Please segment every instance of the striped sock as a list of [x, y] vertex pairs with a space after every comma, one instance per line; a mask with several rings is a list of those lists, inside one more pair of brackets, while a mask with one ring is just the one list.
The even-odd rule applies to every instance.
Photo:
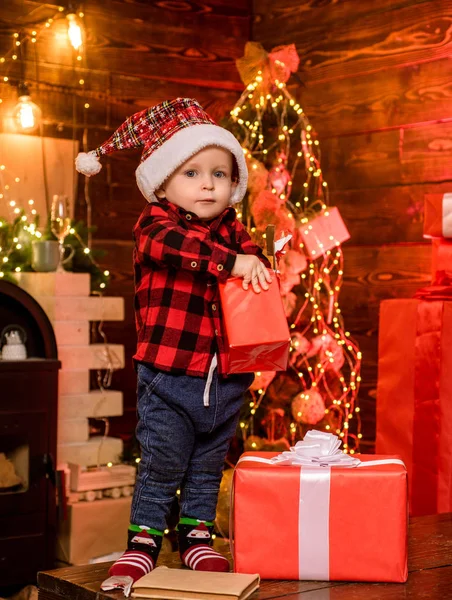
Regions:
[[130, 524], [128, 532], [128, 548], [124, 553], [109, 569], [109, 578], [102, 583], [101, 590], [121, 589], [130, 591], [131, 584], [154, 569], [161, 548], [163, 537], [163, 532], [144, 526], [138, 526]]
[[218, 552], [211, 547], [213, 527], [213, 523], [184, 517], [180, 521], [178, 528], [179, 540], [179, 548], [182, 561], [188, 567], [193, 570], [204, 571], [229, 572], [230, 568], [228, 560]]

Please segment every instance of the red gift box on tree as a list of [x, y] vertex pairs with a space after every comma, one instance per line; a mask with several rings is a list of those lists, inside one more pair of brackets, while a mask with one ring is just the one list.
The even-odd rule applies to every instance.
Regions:
[[427, 238], [452, 238], [452, 192], [445, 194], [426, 194], [424, 197], [424, 237]]
[[231, 278], [219, 285], [223, 319], [228, 346], [228, 373], [264, 371], [285, 371], [287, 367], [290, 344], [290, 335], [279, 288], [277, 277], [273, 274], [273, 281], [269, 284], [269, 289], [256, 294], [250, 285], [249, 290], [243, 290], [243, 278]]
[[304, 224], [299, 229], [299, 233], [305, 248], [307, 254], [311, 260], [315, 259], [344, 242], [350, 239], [350, 235], [344, 223], [337, 207], [333, 207], [326, 210], [320, 215]]
[[[371, 581], [388, 582], [404, 582], [407, 578], [407, 473], [402, 461], [396, 457], [378, 456], [359, 456], [359, 466], [332, 466], [319, 460], [308, 464], [270, 464], [276, 453], [248, 452], [241, 457], [234, 472], [232, 515], [234, 571], [241, 573], [259, 573], [262, 579]], [[303, 442], [299, 442], [295, 448], [304, 443], [309, 434], [338, 437], [321, 432], [308, 432]], [[338, 451], [342, 457], [354, 460]], [[295, 452], [282, 453], [294, 456]]]
[[441, 300], [441, 294], [451, 288], [432, 287], [421, 290], [426, 298], [430, 290], [432, 300], [408, 299], [385, 300], [381, 303], [379, 339], [379, 368], [377, 392], [377, 421], [376, 452], [381, 453], [397, 453], [405, 462], [408, 472], [410, 507], [411, 514], [417, 516], [452, 511], [452, 334], [452, 300]]

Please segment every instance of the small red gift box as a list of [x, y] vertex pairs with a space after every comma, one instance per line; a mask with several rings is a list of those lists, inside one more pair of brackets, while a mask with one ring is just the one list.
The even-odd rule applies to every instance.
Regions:
[[407, 299], [395, 299], [383, 301], [380, 308], [378, 378], [377, 391], [377, 416], [376, 449], [378, 453], [399, 454], [402, 458], [408, 470], [410, 511], [413, 516], [425, 515], [452, 511], [452, 405], [452, 352], [452, 300], [442, 300], [440, 295], [449, 289], [431, 288], [433, 300]]
[[401, 461], [394, 457], [382, 456], [358, 456], [364, 464], [358, 468], [269, 464], [267, 459], [274, 457], [275, 453], [249, 452], [243, 455], [234, 472], [232, 514], [234, 571], [241, 573], [258, 573], [264, 579], [371, 581], [380, 582], [405, 582], [407, 578], [407, 472]]
[[432, 239], [432, 283], [435, 285], [452, 285], [452, 240], [440, 239]]
[[283, 371], [287, 369], [290, 341], [290, 334], [279, 289], [278, 279], [273, 274], [273, 280], [269, 285], [269, 289], [256, 293], [251, 287], [245, 291], [242, 286], [243, 278], [230, 278], [224, 283], [220, 284], [220, 294], [223, 318], [228, 345], [228, 373], [264, 371]]
[[426, 194], [424, 197], [424, 238], [432, 238], [437, 237], [452, 238], [452, 192], [445, 194]]
[[309, 258], [313, 259], [317, 258], [338, 245], [350, 239], [350, 235], [344, 223], [337, 207], [329, 208], [323, 213], [300, 227], [299, 232]]

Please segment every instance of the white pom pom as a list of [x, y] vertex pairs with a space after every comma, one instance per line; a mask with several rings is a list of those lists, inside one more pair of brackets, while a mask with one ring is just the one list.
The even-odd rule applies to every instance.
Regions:
[[76, 170], [81, 173], [89, 177], [96, 174], [100, 172], [102, 166], [96, 153], [92, 152], [86, 153], [83, 152], [78, 154], [75, 161]]

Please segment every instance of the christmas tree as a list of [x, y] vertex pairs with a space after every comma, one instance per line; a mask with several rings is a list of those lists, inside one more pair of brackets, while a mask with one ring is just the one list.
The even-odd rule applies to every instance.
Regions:
[[344, 270], [341, 243], [350, 238], [337, 209], [329, 207], [328, 186], [322, 173], [320, 146], [317, 136], [300, 104], [287, 89], [288, 78], [297, 71], [299, 59], [294, 45], [278, 47], [267, 53], [260, 44], [251, 42], [246, 45], [245, 56], [237, 61], [238, 70], [246, 87], [231, 113], [227, 126], [241, 142], [248, 164], [250, 177], [247, 196], [237, 211], [256, 242], [265, 245], [267, 225], [274, 225], [277, 238], [291, 234], [290, 248], [279, 260], [280, 288], [291, 332], [291, 351], [288, 371], [283, 373], [267, 372], [257, 374], [240, 421], [240, 435], [246, 450], [284, 449], [303, 437], [308, 429], [314, 428], [337, 434], [343, 442], [344, 452], [356, 453], [361, 437], [359, 411], [357, 400], [360, 379], [361, 352], [345, 327], [339, 303], [339, 298]]

